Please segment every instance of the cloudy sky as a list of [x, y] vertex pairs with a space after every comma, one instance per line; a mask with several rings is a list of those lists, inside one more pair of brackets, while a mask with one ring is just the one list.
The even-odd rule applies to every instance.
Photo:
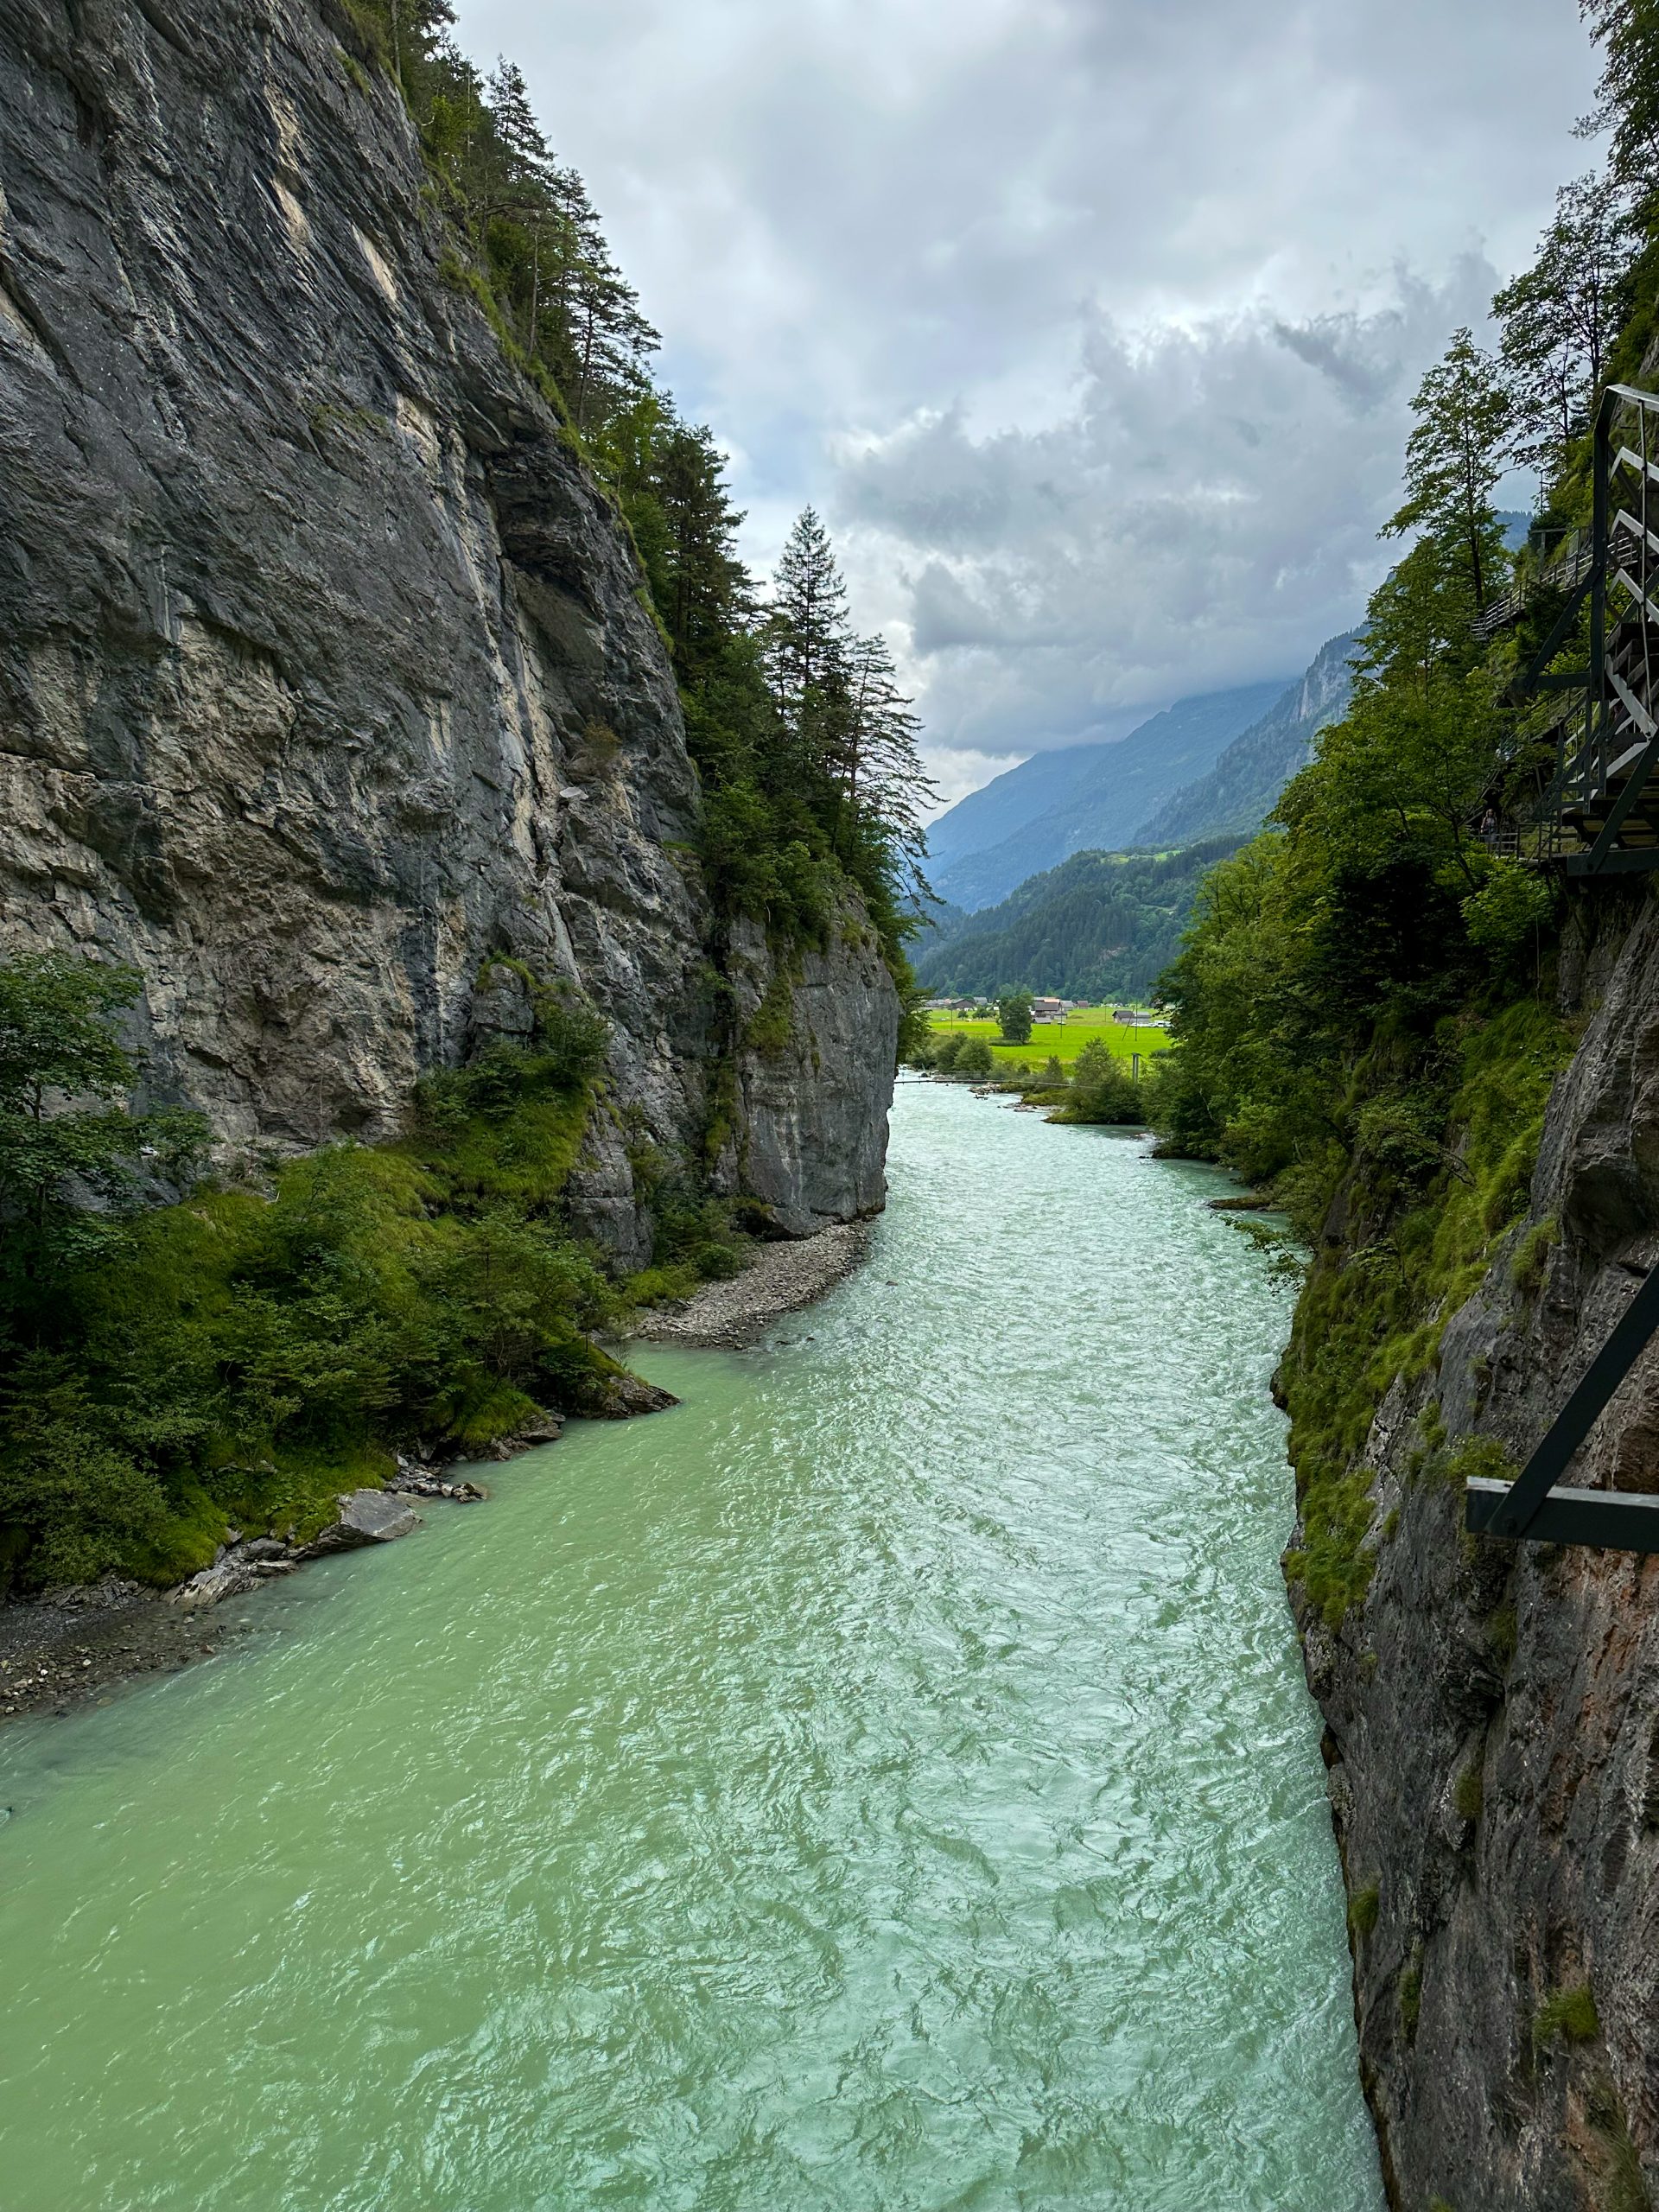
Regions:
[[616, 251], [664, 338], [664, 379], [731, 453], [753, 564], [768, 565], [796, 510], [817, 503], [838, 540], [861, 628], [887, 630], [919, 697], [931, 759], [950, 798], [1032, 751], [1116, 733], [1178, 696], [1300, 670], [1324, 639], [1353, 622], [1385, 556], [1374, 533], [1395, 503], [1409, 391], [1459, 322], [1480, 322], [1493, 289], [1525, 260], [1560, 182], [1592, 158], [1570, 135], [1596, 72], [1573, 0], [458, 0], [461, 41], [478, 60], [518, 59], [559, 154], [585, 174]]

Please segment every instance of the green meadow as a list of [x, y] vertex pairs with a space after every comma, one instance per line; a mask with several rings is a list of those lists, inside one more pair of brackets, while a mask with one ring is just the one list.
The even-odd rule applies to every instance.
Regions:
[[999, 1062], [1013, 1063], [1023, 1059], [1037, 1069], [1052, 1055], [1069, 1068], [1087, 1043], [1100, 1038], [1115, 1054], [1126, 1058], [1137, 1051], [1143, 1056], [1167, 1048], [1167, 1033], [1144, 1022], [1137, 1027], [1114, 1022], [1109, 1008], [1088, 1008], [1078, 1011], [1062, 1022], [1036, 1023], [1027, 1044], [1003, 1044], [995, 1019], [971, 1020], [938, 1011], [929, 1016], [936, 1034], [957, 1033], [987, 1038]]

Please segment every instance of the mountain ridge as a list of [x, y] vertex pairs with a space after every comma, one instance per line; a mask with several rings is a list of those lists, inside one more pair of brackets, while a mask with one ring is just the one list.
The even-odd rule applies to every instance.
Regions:
[[[996, 903], [1032, 875], [1042, 874], [1081, 850], [1122, 850], [1135, 845], [1141, 823], [1212, 766], [1226, 747], [1284, 695], [1290, 679], [1277, 678], [1183, 699], [1149, 718], [1123, 739], [1096, 747], [1068, 749], [1094, 753], [1062, 798], [1001, 839], [966, 852], [938, 873], [934, 887], [953, 903], [974, 910]], [[1020, 779], [1020, 769], [996, 780], [1006, 785]]]

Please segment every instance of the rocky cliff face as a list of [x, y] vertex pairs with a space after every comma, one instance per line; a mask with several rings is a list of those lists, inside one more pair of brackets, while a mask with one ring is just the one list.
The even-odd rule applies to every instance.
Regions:
[[[1367, 1445], [1376, 1569], [1366, 1601], [1336, 1630], [1303, 1620], [1309, 1680], [1325, 1712], [1332, 1802], [1355, 1910], [1355, 1985], [1363, 2064], [1395, 2205], [1419, 2212], [1438, 2202], [1459, 2212], [1633, 2211], [1659, 2199], [1659, 1559], [1465, 1537], [1460, 1491], [1414, 1469], [1426, 1401], [1438, 1399], [1450, 1438], [1491, 1437], [1522, 1464], [1659, 1252], [1659, 904], [1604, 888], [1587, 893], [1570, 929], [1564, 972], [1568, 1004], [1589, 1016], [1576, 1057], [1554, 1092], [1529, 1216], [1445, 1334], [1438, 1374], [1385, 1400]], [[1573, 1482], [1659, 1490], [1659, 1347], [1639, 1361], [1573, 1465]], [[1534, 1230], [1533, 1252], [1549, 1246], [1541, 1278], [1514, 1259]]]
[[[350, 62], [311, 0], [0, 0], [0, 930], [7, 944], [79, 946], [144, 970], [144, 1044], [154, 1093], [202, 1106], [229, 1147], [289, 1149], [392, 1131], [423, 1068], [458, 1059], [497, 1016], [473, 1001], [481, 961], [496, 951], [580, 983], [610, 1021], [612, 1084], [571, 1194], [584, 1222], [631, 1262], [645, 1256], [627, 1144], [699, 1141], [715, 1112], [709, 917], [691, 850], [698, 801], [673, 684], [630, 547], [547, 406], [509, 364], [429, 213], [420, 155], [395, 90]], [[878, 1207], [897, 1004], [858, 915], [803, 972], [786, 1051], [745, 1054], [719, 1174], [734, 1190], [747, 1175], [791, 1231]], [[764, 943], [747, 947], [738, 1001], [773, 985]]]

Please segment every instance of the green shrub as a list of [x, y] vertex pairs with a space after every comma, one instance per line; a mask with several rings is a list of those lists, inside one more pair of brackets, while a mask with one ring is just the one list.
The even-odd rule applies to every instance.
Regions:
[[1124, 1125], [1138, 1122], [1142, 1117], [1140, 1093], [1120, 1058], [1102, 1039], [1095, 1038], [1084, 1046], [1074, 1065], [1068, 1095], [1052, 1118], [1063, 1123]]
[[1349, 1901], [1347, 1916], [1349, 1928], [1357, 1939], [1363, 1941], [1373, 1933], [1377, 1924], [1380, 1912], [1380, 1886], [1375, 1879], [1353, 1891]]
[[692, 1262], [702, 1278], [712, 1281], [730, 1279], [742, 1273], [747, 1264], [746, 1255], [731, 1243], [709, 1241], [696, 1246], [692, 1255]]
[[954, 1062], [954, 1071], [957, 1075], [981, 1082], [989, 1077], [995, 1069], [992, 1049], [988, 1040], [979, 1036], [970, 1036], [964, 1039]]
[[1592, 1991], [1586, 1982], [1563, 1986], [1549, 1993], [1539, 2005], [1533, 2022], [1532, 2040], [1535, 2051], [1541, 2051], [1557, 2040], [1573, 2043], [1592, 2041], [1599, 2033], [1599, 2019]]
[[[339, 1144], [282, 1166], [268, 1189], [199, 1187], [183, 1201], [143, 1208], [138, 1167], [155, 1123], [104, 1105], [90, 1134], [76, 1106], [48, 1119], [33, 1160], [105, 1160], [111, 1207], [84, 1231], [72, 1196], [51, 1187], [31, 1229], [35, 1249], [0, 1280], [0, 1575], [34, 1588], [114, 1568], [169, 1581], [210, 1560], [228, 1517], [250, 1529], [321, 1526], [339, 1489], [388, 1473], [395, 1443], [476, 1451], [525, 1426], [544, 1405], [576, 1407], [602, 1390], [615, 1365], [590, 1340], [624, 1306], [594, 1256], [572, 1239], [561, 1211], [564, 1180], [581, 1146], [605, 1048], [603, 1025], [565, 993], [534, 986], [535, 1037], [425, 1081], [410, 1135], [380, 1149]], [[0, 969], [0, 1070], [32, 1060], [60, 1094], [73, 1044], [86, 1089], [111, 1089], [126, 1071], [125, 1058], [100, 1031], [131, 997], [132, 982], [34, 967]], [[713, 1269], [735, 1258], [723, 1211], [689, 1207], [689, 1233]], [[27, 1100], [28, 1079], [16, 1075], [10, 1096]]]
[[1470, 943], [1498, 956], [1515, 951], [1552, 919], [1555, 903], [1554, 889], [1545, 877], [1514, 859], [1498, 858], [1491, 861], [1485, 880], [1478, 890], [1462, 901], [1460, 909]]
[[1519, 1244], [1511, 1265], [1511, 1277], [1518, 1291], [1528, 1299], [1535, 1298], [1542, 1283], [1551, 1250], [1559, 1241], [1559, 1227], [1555, 1217], [1550, 1216], [1534, 1224]]
[[639, 1306], [647, 1306], [688, 1299], [697, 1290], [701, 1279], [696, 1268], [679, 1264], [649, 1268], [632, 1276], [626, 1286], [629, 1303]]

